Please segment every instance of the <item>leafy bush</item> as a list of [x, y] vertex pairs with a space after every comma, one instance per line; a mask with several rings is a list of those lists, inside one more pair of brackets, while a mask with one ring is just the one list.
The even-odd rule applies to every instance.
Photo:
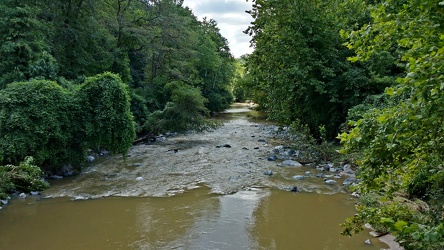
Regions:
[[157, 111], [151, 114], [145, 126], [147, 131], [160, 132], [165, 132], [169, 131], [180, 132], [185, 132], [191, 130], [201, 131], [206, 129], [215, 127], [215, 123], [206, 120], [204, 116], [208, 115], [208, 111], [205, 107], [206, 99], [201, 94], [200, 90], [194, 87], [187, 86], [183, 84], [175, 82], [168, 85], [168, 87], [172, 93], [171, 101], [168, 102], [162, 111]]
[[41, 178], [43, 174], [42, 170], [38, 167], [32, 164], [34, 159], [31, 157], [26, 157], [24, 161], [17, 166], [11, 165], [0, 166], [0, 199], [5, 199], [8, 193], [16, 191], [22, 192], [39, 191], [43, 190], [49, 187], [49, 184], [43, 180]]
[[130, 96], [127, 87], [117, 75], [108, 72], [92, 77], [88, 77], [80, 87], [78, 95], [82, 105], [82, 122], [84, 125], [85, 140], [86, 146], [96, 149], [102, 147], [114, 152], [126, 154], [135, 139], [135, 131], [133, 117], [130, 111]]
[[106, 73], [93, 77], [87, 78], [79, 90], [68, 91], [54, 82], [45, 80], [35, 80], [10, 84], [0, 92], [0, 164], [16, 164], [21, 160], [30, 155], [35, 158], [35, 163], [45, 171], [52, 172], [59, 170], [61, 166], [68, 164], [80, 166], [84, 161], [87, 148], [105, 148], [113, 152], [125, 154], [131, 145], [135, 136], [133, 119], [130, 110], [130, 98], [126, 88], [118, 76], [110, 73]]
[[27, 156], [32, 155], [37, 165], [44, 166], [57, 166], [69, 162], [78, 163], [78, 159], [82, 154], [79, 148], [81, 148], [80, 142], [72, 139], [78, 137], [78, 124], [72, 121], [78, 116], [79, 108], [74, 96], [54, 82], [43, 80], [34, 80], [27, 82], [22, 82], [9, 84], [6, 89], [0, 90], [0, 151], [1, 159], [3, 164], [16, 164]]

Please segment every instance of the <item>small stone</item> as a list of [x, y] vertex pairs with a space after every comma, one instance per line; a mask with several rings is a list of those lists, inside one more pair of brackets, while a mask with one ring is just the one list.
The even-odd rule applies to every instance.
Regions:
[[326, 179], [323, 181], [327, 184], [331, 184], [330, 185], [337, 183], [336, 182], [335, 180], [331, 180]]
[[308, 176], [312, 173], [310, 171], [306, 171], [305, 174], [307, 176]]
[[31, 191], [30, 194], [34, 196], [37, 195], [41, 194], [40, 193], [39, 191]]
[[271, 155], [273, 156], [270, 156], [266, 159], [269, 161], [276, 161], [277, 160], [277, 156], [275, 155]]
[[289, 166], [298, 167], [302, 166], [302, 164], [296, 161], [290, 160], [286, 160], [281, 163], [284, 165]]
[[220, 148], [224, 147], [227, 148], [231, 148], [231, 145], [227, 144], [224, 144], [216, 146], [216, 148]]
[[137, 176], [136, 181], [142, 181], [143, 179], [143, 177], [138, 177]]
[[305, 176], [300, 175], [297, 175], [293, 176], [293, 179], [298, 180], [300, 180], [305, 178]]
[[93, 162], [95, 159], [95, 157], [91, 155], [88, 155], [86, 158], [88, 162]]
[[0, 203], [4, 205], [6, 205], [10, 202], [7, 200], [0, 200]]
[[294, 186], [290, 188], [290, 191], [293, 192], [299, 192], [299, 190], [297, 186]]
[[259, 139], [258, 142], [262, 142], [265, 143], [268, 142], [264, 139]]
[[18, 197], [22, 199], [25, 199], [26, 198], [26, 194], [24, 193], [20, 193]]
[[109, 151], [105, 150], [102, 150], [100, 153], [101, 156], [104, 156], [109, 154]]
[[138, 167], [142, 166], [142, 163], [135, 163], [131, 166]]
[[264, 175], [268, 175], [269, 176], [273, 175], [273, 172], [270, 170], [268, 170], [264, 172]]
[[255, 150], [258, 150], [260, 148], [258, 147], [254, 147]]
[[366, 239], [364, 243], [368, 245], [369, 245], [373, 244], [371, 243], [370, 239], [367, 239], [367, 241]]

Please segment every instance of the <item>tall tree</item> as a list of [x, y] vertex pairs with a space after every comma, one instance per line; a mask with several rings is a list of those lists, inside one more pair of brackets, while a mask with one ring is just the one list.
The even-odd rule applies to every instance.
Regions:
[[337, 13], [339, 12], [338, 1], [276, 1], [256, 0], [250, 13], [255, 20], [246, 32], [253, 36], [251, 41], [255, 49], [248, 61], [249, 70], [253, 77], [255, 82], [261, 86], [266, 96], [263, 105], [269, 112], [271, 118], [287, 125], [294, 122], [308, 124], [313, 134], [318, 135], [319, 127], [325, 126], [330, 139], [334, 138], [339, 130], [340, 124], [344, 122], [349, 108], [361, 102], [367, 95], [380, 92], [383, 87], [370, 84], [369, 78], [366, 71], [357, 65], [352, 65], [345, 59], [351, 54], [342, 45], [343, 41], [338, 33], [343, 25], [343, 20], [339, 19]]
[[41, 10], [36, 6], [27, 3], [27, 1], [5, 0], [0, 3], [0, 9], [2, 9], [2, 14], [0, 18], [0, 53], [1, 60], [0, 61], [0, 89], [5, 87], [6, 84], [16, 81], [28, 80], [34, 78], [44, 78], [53, 79], [57, 76], [58, 70], [57, 63], [51, 55], [51, 51], [46, 34], [50, 31], [48, 24], [41, 16]]

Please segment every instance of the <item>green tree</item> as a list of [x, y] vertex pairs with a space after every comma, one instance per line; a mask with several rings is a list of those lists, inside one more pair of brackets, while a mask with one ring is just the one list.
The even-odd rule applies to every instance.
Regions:
[[113, 152], [125, 155], [127, 153], [135, 138], [135, 131], [133, 117], [130, 111], [130, 97], [127, 86], [122, 82], [119, 76], [108, 72], [92, 77], [88, 77], [80, 87], [78, 95], [82, 106], [82, 123], [85, 124], [85, 142], [86, 146], [94, 149], [105, 148]]
[[54, 82], [43, 80], [32, 80], [28, 82], [19, 82], [10, 84], [4, 89], [0, 91], [0, 154], [1, 164], [17, 164], [27, 156], [33, 156], [36, 164], [40, 166], [45, 170], [50, 170], [71, 163], [79, 163], [79, 158], [83, 157], [81, 142], [75, 138], [79, 138], [79, 124], [75, 122], [75, 117], [79, 115], [79, 109], [73, 94], [62, 88]]
[[26, 3], [28, 1], [5, 0], [0, 3], [0, 9], [2, 9], [2, 14], [0, 18], [0, 56], [2, 59], [0, 62], [0, 89], [5, 87], [6, 84], [16, 81], [23, 81], [35, 78], [40, 78], [55, 79], [58, 72], [58, 67], [55, 59], [51, 56], [50, 49], [47, 38], [45, 34], [49, 31], [47, 22], [43, 19], [39, 18], [41, 11], [38, 7]]
[[[353, 122], [354, 128], [347, 134], [339, 136], [344, 144], [344, 152], [357, 151], [362, 152], [362, 158], [359, 163], [361, 182], [358, 189], [364, 193], [374, 192], [382, 196], [389, 204], [397, 192], [403, 192], [410, 198], [419, 198], [426, 202], [429, 208], [423, 211], [417, 210], [408, 218], [400, 219], [395, 215], [387, 215], [381, 212], [384, 205], [373, 208], [364, 204], [358, 216], [359, 220], [348, 219], [346, 230], [370, 220], [388, 224], [406, 249], [443, 249], [442, 240], [444, 236], [442, 220], [444, 183], [443, 152], [444, 132], [441, 125], [443, 121], [442, 115], [444, 104], [443, 91], [444, 55], [444, 29], [441, 25], [444, 21], [444, 3], [436, 0], [418, 1], [414, 0], [398, 1], [387, 0], [372, 9], [373, 24], [365, 26], [351, 34], [348, 46], [356, 51], [357, 56], [351, 60], [366, 60], [379, 52], [394, 49], [400, 55], [398, 64], [405, 66], [406, 74], [397, 79], [398, 85], [387, 89], [385, 94], [393, 100], [384, 108], [369, 110], [360, 120]], [[365, 212], [374, 209], [374, 214]]]
[[248, 69], [258, 87], [262, 94], [261, 104], [269, 113], [269, 117], [285, 125], [301, 122], [308, 125], [312, 133], [319, 137], [318, 127], [325, 126], [328, 139], [333, 139], [339, 130], [340, 125], [344, 122], [349, 108], [360, 103], [368, 95], [380, 93], [385, 86], [372, 84], [367, 71], [360, 65], [353, 65], [345, 59], [351, 54], [342, 45], [343, 41], [338, 33], [346, 24], [343, 17], [347, 14], [338, 15], [342, 9], [340, 4], [345, 1], [268, 1], [256, 0], [250, 13], [255, 19], [246, 32], [252, 36], [252, 43], [255, 47], [255, 51], [248, 57]]

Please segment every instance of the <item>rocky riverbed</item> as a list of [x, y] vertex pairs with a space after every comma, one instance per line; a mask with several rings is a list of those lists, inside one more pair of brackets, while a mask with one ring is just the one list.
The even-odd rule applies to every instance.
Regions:
[[99, 157], [77, 177], [71, 177], [66, 180], [53, 182], [54, 187], [45, 192], [46, 197], [70, 197], [74, 199], [85, 199], [112, 196], [137, 197], [156, 197], [169, 196], [200, 185], [209, 186], [214, 194], [229, 194], [253, 187], [271, 187], [291, 191], [329, 193], [343, 192], [343, 184], [351, 185], [355, 180], [353, 170], [347, 165], [335, 165], [331, 163], [316, 164], [312, 162], [308, 164], [301, 164], [298, 160], [303, 158], [307, 159], [310, 152], [301, 150], [282, 144], [281, 131], [277, 126], [261, 122], [257, 123], [244, 114], [251, 111], [246, 106], [239, 106], [221, 115], [224, 122], [222, 126], [214, 130], [201, 133], [191, 133], [178, 135], [172, 134], [164, 136], [159, 136], [155, 142], [148, 142], [132, 147], [125, 160], [122, 156], [113, 156], [107, 155]]

